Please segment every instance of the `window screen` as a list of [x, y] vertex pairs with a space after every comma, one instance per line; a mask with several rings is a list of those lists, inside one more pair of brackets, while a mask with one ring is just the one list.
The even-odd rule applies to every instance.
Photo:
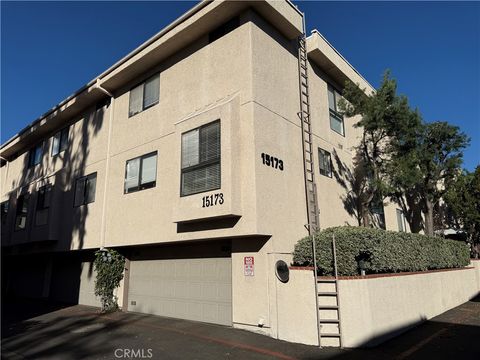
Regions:
[[130, 91], [129, 105], [129, 116], [132, 116], [158, 103], [159, 99], [160, 84], [159, 81], [159, 74], [156, 74], [141, 84], [135, 87]]
[[319, 149], [319, 162], [320, 174], [321, 174], [328, 177], [332, 177], [331, 156], [331, 154], [327, 151], [320, 148]]
[[159, 76], [157, 73], [157, 75], [151, 78], [145, 82], [144, 93], [143, 105], [143, 109], [145, 109], [157, 103], [159, 99], [159, 89], [160, 91], [159, 85], [160, 87], [159, 80]]
[[82, 177], [76, 180], [75, 188], [74, 203], [75, 207], [83, 205], [94, 202], [95, 200], [96, 187], [96, 183], [97, 173], [95, 173]]
[[124, 192], [128, 193], [154, 187], [156, 186], [157, 160], [157, 153], [155, 152], [130, 160], [128, 160], [126, 164], [125, 181], [125, 187]]
[[183, 134], [182, 137], [182, 163], [181, 186], [181, 195], [184, 196], [221, 188], [221, 178], [220, 157], [221, 153], [220, 140], [220, 122], [216, 121]]

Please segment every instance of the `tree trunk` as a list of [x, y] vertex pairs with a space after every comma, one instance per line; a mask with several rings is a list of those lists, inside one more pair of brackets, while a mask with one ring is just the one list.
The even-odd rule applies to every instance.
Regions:
[[370, 215], [368, 209], [368, 207], [364, 204], [363, 203], [362, 210], [362, 226], [366, 227], [370, 227]]
[[406, 194], [405, 196], [408, 209], [406, 219], [409, 225], [411, 233], [419, 233], [423, 228], [422, 208], [417, 196]]
[[428, 236], [434, 236], [434, 221], [433, 219], [434, 205], [430, 200], [426, 199], [425, 202], [424, 214], [425, 218], [425, 234]]

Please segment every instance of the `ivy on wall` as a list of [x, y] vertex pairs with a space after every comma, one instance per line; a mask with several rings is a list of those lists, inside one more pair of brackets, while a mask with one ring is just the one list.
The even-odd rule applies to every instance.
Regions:
[[115, 250], [111, 249], [100, 249], [95, 254], [94, 267], [96, 272], [95, 289], [95, 295], [101, 298], [102, 312], [110, 312], [118, 309], [118, 298], [114, 294], [114, 290], [119, 287], [120, 283], [124, 276], [125, 258]]

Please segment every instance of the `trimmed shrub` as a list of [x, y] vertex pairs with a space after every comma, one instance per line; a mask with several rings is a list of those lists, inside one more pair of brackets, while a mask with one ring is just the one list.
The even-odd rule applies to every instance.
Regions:
[[[315, 234], [317, 259], [317, 267], [319, 275], [330, 275], [334, 274], [333, 265], [332, 238], [335, 233], [335, 236], [338, 275], [350, 276], [359, 274], [359, 261], [363, 262], [363, 267], [367, 273], [386, 273], [424, 271], [434, 269], [456, 268], [467, 266], [469, 262], [469, 249], [466, 243], [458, 241], [409, 233], [388, 231], [370, 228], [345, 226], [326, 229]], [[293, 261], [295, 265], [304, 266], [313, 266], [311, 241], [311, 237], [305, 237], [297, 242], [295, 246]]]

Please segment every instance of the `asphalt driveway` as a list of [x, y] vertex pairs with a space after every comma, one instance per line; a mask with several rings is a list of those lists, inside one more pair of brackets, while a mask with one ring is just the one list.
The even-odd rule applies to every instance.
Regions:
[[96, 308], [82, 306], [62, 307], [49, 304], [33, 303], [20, 303], [4, 304], [2, 322], [2, 359], [160, 359], [346, 359], [470, 359], [480, 359], [480, 297], [445, 313], [402, 335], [373, 349], [343, 349], [323, 348], [289, 343], [241, 330], [220, 326], [146, 315], [119, 312], [107, 315], [99, 315]]

